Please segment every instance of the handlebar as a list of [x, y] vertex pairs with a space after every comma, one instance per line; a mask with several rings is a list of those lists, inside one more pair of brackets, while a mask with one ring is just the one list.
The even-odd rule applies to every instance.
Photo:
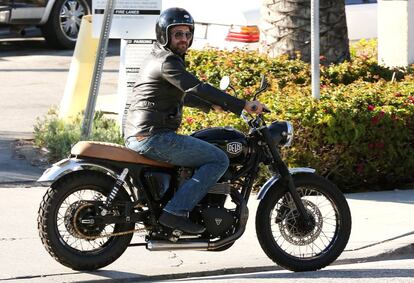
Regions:
[[[264, 120], [263, 113], [271, 113], [271, 111], [269, 109], [265, 108], [263, 108], [263, 112], [254, 117], [246, 111], [244, 111], [242, 112], [240, 117], [252, 128], [257, 128], [261, 125], [265, 125], [266, 124]], [[254, 105], [251, 108], [252, 111], [256, 111], [258, 106]], [[246, 115], [246, 114], [250, 115], [250, 120]]]
[[[255, 112], [257, 110], [257, 106], [255, 105], [253, 105], [250, 109]], [[269, 109], [265, 108], [263, 108], [263, 112], [266, 113], [271, 113], [271, 111]]]

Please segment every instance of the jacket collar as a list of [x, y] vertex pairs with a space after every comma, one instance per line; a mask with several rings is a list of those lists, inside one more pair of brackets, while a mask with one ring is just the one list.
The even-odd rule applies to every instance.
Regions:
[[177, 54], [175, 53], [170, 49], [166, 46], [162, 46], [159, 42], [155, 42], [154, 45], [154, 50], [156, 53], [163, 52], [168, 52], [172, 53], [181, 58], [182, 58], [183, 61], [185, 61], [185, 54], [183, 55]]

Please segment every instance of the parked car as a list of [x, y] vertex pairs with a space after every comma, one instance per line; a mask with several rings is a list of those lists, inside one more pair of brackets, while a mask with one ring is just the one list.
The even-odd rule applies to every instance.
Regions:
[[[194, 45], [195, 48], [201, 48], [207, 45], [220, 48], [226, 48], [241, 47], [251, 49], [256, 49], [259, 45], [259, 33], [260, 11], [263, 0], [209, 0], [209, 5], [202, 5], [199, 1], [189, 0], [171, 0], [163, 2], [163, 8], [178, 6], [185, 8], [191, 13], [196, 21]], [[358, 40], [364, 38], [368, 39], [377, 37], [377, 0], [345, 0], [345, 8], [347, 20], [348, 36], [349, 40]]]
[[257, 48], [260, 36], [259, 26], [260, 16], [260, 7], [262, 0], [210, 0], [203, 5], [200, 1], [188, 0], [170, 0], [168, 1], [163, 1], [163, 9], [176, 6], [184, 8], [192, 15], [196, 22], [195, 27], [195, 31], [193, 47], [197, 49], [207, 46], [230, 49], [236, 47], [240, 48], [247, 47], [252, 49]]
[[[236, 47], [258, 48], [260, 34], [259, 27], [261, 5], [263, 0], [211, 0], [207, 1], [183, 0], [163, 0], [163, 9], [176, 6], [185, 8], [191, 13], [196, 21], [195, 36], [193, 47], [200, 48], [207, 46], [230, 49]], [[10, 25], [15, 29], [21, 29], [29, 25], [36, 25], [41, 27], [44, 36], [49, 44], [57, 48], [74, 48], [82, 16], [91, 13], [91, 0], [0, 0], [0, 26]], [[377, 34], [377, 0], [346, 0], [346, 10], [349, 40], [354, 40], [365, 38], [374, 38]]]
[[15, 30], [24, 31], [24, 28], [31, 25], [35, 25], [40, 27], [43, 35], [48, 43], [55, 48], [64, 49], [69, 49], [74, 48], [79, 30], [81, 19], [84, 15], [91, 13], [91, 0], [0, 0], [0, 26], [8, 26]]

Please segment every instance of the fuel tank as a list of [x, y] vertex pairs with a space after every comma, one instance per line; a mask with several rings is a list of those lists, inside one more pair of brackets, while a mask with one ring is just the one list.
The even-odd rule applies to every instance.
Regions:
[[200, 139], [217, 146], [225, 152], [229, 158], [230, 162], [230, 165], [239, 165], [244, 163], [248, 157], [249, 151], [248, 145], [247, 138], [245, 134], [233, 128], [229, 127], [213, 127], [194, 132], [191, 136]]

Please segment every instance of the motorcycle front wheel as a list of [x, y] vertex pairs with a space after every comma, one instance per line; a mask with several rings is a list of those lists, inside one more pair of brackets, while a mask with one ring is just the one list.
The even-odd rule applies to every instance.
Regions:
[[[38, 229], [42, 243], [51, 256], [64, 265], [75, 270], [95, 270], [110, 264], [122, 255], [128, 246], [133, 235], [132, 233], [118, 236], [110, 236], [114, 233], [132, 230], [135, 224], [94, 224], [91, 220], [96, 213], [93, 202], [104, 202], [114, 186], [115, 180], [99, 172], [89, 171], [82, 171], [64, 177], [52, 185], [45, 194], [39, 208], [38, 217]], [[115, 201], [128, 201], [129, 197], [125, 190], [119, 190]], [[120, 212], [110, 211], [115, 215]]]
[[294, 271], [314, 271], [322, 268], [333, 262], [344, 250], [349, 238], [351, 230], [351, 214], [345, 197], [337, 187], [327, 180], [315, 174], [302, 173], [293, 175], [294, 183], [304, 206], [310, 218], [310, 223], [304, 223], [301, 218], [290, 193], [285, 187], [277, 186], [270, 189], [259, 204], [256, 216], [256, 232], [260, 245], [269, 258], [282, 267]]

